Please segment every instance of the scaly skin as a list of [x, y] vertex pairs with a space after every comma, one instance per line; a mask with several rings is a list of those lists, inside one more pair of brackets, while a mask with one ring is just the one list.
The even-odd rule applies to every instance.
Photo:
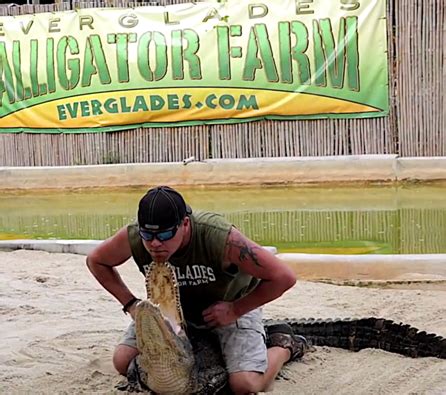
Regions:
[[196, 382], [195, 360], [191, 344], [185, 332], [185, 324], [180, 303], [179, 289], [173, 269], [169, 263], [152, 263], [146, 276], [147, 300], [141, 302], [136, 306], [135, 326], [138, 349], [140, 353], [139, 358], [139, 365], [147, 375], [145, 379], [145, 384], [156, 393], [177, 395], [195, 392]]
[[[186, 327], [180, 302], [179, 289], [172, 266], [167, 263], [152, 263], [146, 277], [146, 283], [148, 300], [138, 303], [136, 315], [136, 331], [138, 348], [140, 352], [139, 363], [147, 377], [142, 377], [148, 387], [155, 392], [161, 394], [183, 395], [192, 393], [204, 395], [220, 393], [219, 390], [227, 391], [227, 377], [217, 340], [207, 331], [189, 330], [186, 337]], [[312, 345], [336, 347], [357, 351], [366, 348], [376, 348], [412, 357], [434, 357], [446, 359], [446, 341], [443, 337], [418, 331], [416, 328], [389, 320], [371, 317], [359, 319], [303, 319], [265, 320], [265, 329], [267, 334], [269, 325], [285, 322], [292, 326], [294, 334], [304, 336]]]
[[186, 335], [183, 331], [178, 334], [173, 330], [169, 322], [165, 318], [158, 307], [149, 300], [138, 303], [135, 322], [136, 326], [137, 346], [140, 352], [139, 359], [139, 365], [147, 375], [144, 381], [149, 388], [159, 394], [170, 394], [174, 395], [187, 394], [195, 392], [196, 375], [195, 368], [195, 360], [191, 343]]

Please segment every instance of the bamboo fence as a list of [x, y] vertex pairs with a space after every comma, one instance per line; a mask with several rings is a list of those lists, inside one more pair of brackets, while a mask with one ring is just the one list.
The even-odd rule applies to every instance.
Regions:
[[[389, 92], [391, 108], [389, 117], [365, 119], [331, 119], [299, 121], [262, 121], [236, 124], [167, 128], [142, 128], [126, 131], [102, 133], [60, 134], [0, 133], [0, 166], [48, 166], [120, 163], [176, 162], [192, 156], [199, 160], [214, 158], [235, 158], [385, 154], [396, 154], [402, 157], [446, 156], [446, 109], [444, 95], [446, 84], [445, 15], [446, 3], [442, 0], [387, 0], [389, 79]], [[0, 7], [0, 15], [12, 15], [63, 10], [76, 8], [150, 5], [154, 2], [121, 1], [60, 2], [56, 4]], [[185, 2], [179, 0], [157, 1], [161, 5]]]

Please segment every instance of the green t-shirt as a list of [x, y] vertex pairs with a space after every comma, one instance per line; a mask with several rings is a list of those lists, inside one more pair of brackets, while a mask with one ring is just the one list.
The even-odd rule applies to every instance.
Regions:
[[[217, 301], [227, 301], [234, 300], [248, 292], [257, 284], [257, 280], [246, 274], [238, 271], [236, 265], [231, 265], [231, 272], [222, 270], [226, 241], [232, 226], [219, 214], [207, 212], [195, 212], [190, 216], [191, 224], [191, 239], [188, 246], [171, 256], [169, 262], [174, 266], [178, 283], [179, 283], [181, 303], [186, 320], [198, 325], [203, 324], [202, 311]], [[134, 223], [128, 226], [128, 234], [133, 257], [143, 275], [153, 260], [144, 246], [138, 232], [138, 225]]]

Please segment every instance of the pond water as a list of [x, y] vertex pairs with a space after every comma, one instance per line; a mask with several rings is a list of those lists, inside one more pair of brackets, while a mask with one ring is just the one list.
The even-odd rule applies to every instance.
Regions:
[[[342, 254], [401, 254], [446, 253], [446, 185], [407, 185], [401, 186], [310, 187], [273, 187], [219, 188], [213, 187], [179, 188], [193, 209], [218, 211], [259, 244], [276, 246], [280, 252], [300, 252]], [[121, 227], [135, 219], [137, 204], [145, 189], [96, 189], [69, 191], [2, 192], [0, 199], [0, 239], [105, 239]]]

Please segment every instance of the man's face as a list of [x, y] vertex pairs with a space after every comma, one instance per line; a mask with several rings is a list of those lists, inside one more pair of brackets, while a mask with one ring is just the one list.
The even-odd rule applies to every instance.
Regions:
[[155, 262], [164, 262], [168, 261], [171, 256], [181, 247], [184, 239], [185, 233], [189, 225], [189, 219], [190, 218], [186, 217], [179, 226], [173, 238], [161, 242], [158, 238], [154, 237], [153, 240], [149, 241], [142, 239], [143, 244], [145, 248], [149, 253]]

